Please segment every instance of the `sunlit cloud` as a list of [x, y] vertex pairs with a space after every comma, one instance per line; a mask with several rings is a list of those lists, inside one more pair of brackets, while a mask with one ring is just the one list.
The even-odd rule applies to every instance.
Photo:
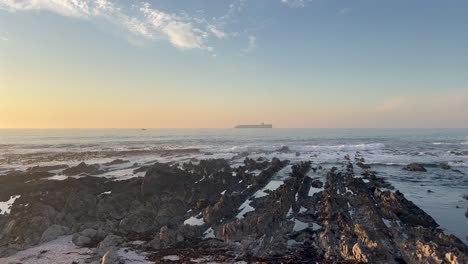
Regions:
[[147, 40], [158, 40], [163, 39], [167, 40], [174, 46], [181, 49], [202, 49], [210, 51], [214, 49], [208, 45], [209, 38], [221, 39], [225, 39], [229, 36], [236, 36], [235, 33], [227, 33], [222, 28], [227, 21], [238, 11], [241, 10], [244, 0], [236, 2], [230, 5], [226, 14], [209, 20], [202, 18], [189, 15], [185, 13], [176, 14], [167, 12], [160, 10], [145, 2], [135, 6], [126, 5], [120, 2], [105, 0], [0, 0], [0, 9], [11, 12], [32, 11], [46, 11], [58, 14], [62, 16], [69, 17], [92, 20], [94, 18], [103, 18], [112, 23], [124, 29], [131, 34]]

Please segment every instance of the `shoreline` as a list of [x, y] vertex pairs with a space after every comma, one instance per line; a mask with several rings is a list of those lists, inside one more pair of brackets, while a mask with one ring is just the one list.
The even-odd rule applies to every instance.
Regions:
[[[365, 165], [358, 154], [353, 160], [345, 156], [341, 167], [326, 167], [306, 161], [292, 163], [286, 160], [245, 158], [242, 165], [234, 166], [224, 159], [198, 160], [179, 164], [175, 162], [166, 164], [152, 162], [148, 165], [135, 165], [130, 169], [141, 176], [117, 181], [99, 176], [106, 173], [98, 166], [83, 164], [60, 171], [68, 176], [61, 181], [44, 179], [53, 176], [47, 170], [56, 168], [37, 169], [0, 177], [0, 181], [9, 182], [10, 189], [2, 193], [22, 192], [13, 205], [9, 215], [0, 217], [3, 229], [0, 239], [0, 255], [5, 256], [43, 242], [44, 232], [55, 238], [70, 234], [75, 245], [94, 248], [89, 260], [96, 261], [105, 253], [98, 249], [107, 240], [121, 241], [110, 247], [115, 258], [125, 258], [115, 252], [137, 240], [143, 243], [131, 247], [137, 252], [144, 252], [145, 260], [169, 262], [177, 257], [179, 262], [205, 257], [207, 261], [251, 261], [255, 260], [276, 261], [314, 261], [332, 263], [385, 260], [389, 263], [399, 263], [400, 259], [410, 263], [432, 258], [455, 258], [462, 262], [466, 260], [467, 245], [455, 236], [445, 235], [431, 216], [409, 201], [388, 182]], [[42, 219], [40, 228], [32, 229], [31, 219]], [[107, 166], [123, 166], [127, 160], [115, 160]], [[434, 250], [435, 254], [424, 256], [426, 247]], [[199, 248], [203, 254], [193, 254], [193, 248]], [[218, 250], [207, 251], [207, 246]], [[96, 176], [76, 177], [84, 174]], [[399, 257], [392, 258], [389, 253]]]

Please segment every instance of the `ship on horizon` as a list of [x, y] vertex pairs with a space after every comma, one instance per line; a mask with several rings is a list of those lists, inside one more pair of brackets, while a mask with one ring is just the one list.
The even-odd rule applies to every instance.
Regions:
[[273, 124], [266, 124], [262, 122], [261, 124], [245, 125], [238, 125], [233, 128], [273, 128], [272, 125]]

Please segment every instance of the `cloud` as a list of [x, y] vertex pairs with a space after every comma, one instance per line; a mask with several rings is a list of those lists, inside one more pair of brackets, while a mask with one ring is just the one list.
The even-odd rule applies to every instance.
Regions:
[[305, 6], [307, 3], [313, 1], [311, 0], [281, 0], [281, 4], [282, 3], [290, 7], [295, 8], [305, 7]]
[[150, 3], [143, 3], [137, 6], [128, 6], [116, 1], [104, 0], [0, 0], [0, 9], [6, 10], [10, 12], [33, 11], [49, 11], [63, 16], [91, 20], [95, 18], [103, 18], [112, 23], [124, 29], [130, 33], [148, 40], [166, 39], [174, 46], [181, 49], [201, 49], [210, 51], [214, 49], [207, 44], [209, 38], [224, 39], [235, 35], [226, 33], [222, 29], [227, 20], [231, 18], [235, 11], [240, 9], [244, 0], [240, 0], [240, 2], [229, 6], [228, 13], [223, 16], [209, 20], [204, 18], [192, 17], [186, 13], [178, 14], [168, 13], [155, 8]]
[[8, 37], [0, 36], [0, 40], [3, 41], [7, 41], [10, 39], [6, 38]]
[[251, 34], [248, 38], [248, 46], [244, 49], [243, 50], [244, 53], [248, 53], [254, 50], [257, 46], [256, 41], [256, 37], [252, 35]]
[[20, 0], [2, 0], [0, 3], [0, 9], [12, 11], [39, 10], [46, 10], [58, 13], [65, 16], [78, 17], [87, 17], [91, 15], [93, 9], [97, 6], [99, 2], [104, 2], [100, 0], [95, 1], [83, 0]]
[[161, 33], [164, 36], [174, 45], [179, 48], [186, 49], [200, 48], [201, 49], [210, 49], [205, 44], [205, 40], [208, 36], [208, 32], [194, 26], [194, 23], [198, 23], [194, 19], [173, 14], [169, 14], [152, 8], [150, 4], [146, 3], [140, 9], [143, 13], [146, 20], [154, 31]]

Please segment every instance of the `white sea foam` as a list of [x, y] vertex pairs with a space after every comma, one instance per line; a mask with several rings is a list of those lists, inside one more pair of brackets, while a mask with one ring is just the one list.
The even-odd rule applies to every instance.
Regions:
[[293, 231], [296, 232], [301, 231], [309, 227], [308, 224], [301, 221], [297, 219], [294, 220], [294, 224]]
[[198, 218], [193, 216], [189, 218], [184, 221], [184, 225], [196, 226], [200, 226], [204, 224], [204, 221], [202, 217], [200, 218]]
[[215, 238], [214, 231], [211, 227], [209, 228], [203, 233], [203, 237], [204, 239]]
[[318, 193], [324, 190], [324, 188], [316, 188], [311, 186], [308, 193], [308, 196], [312, 196], [316, 193]]
[[274, 191], [280, 187], [284, 182], [282, 181], [273, 180], [269, 182], [265, 187], [258, 191], [254, 194], [254, 197], [257, 198], [263, 197], [268, 195], [269, 194], [265, 191]]
[[297, 152], [306, 152], [329, 151], [356, 151], [373, 150], [377, 150], [385, 148], [385, 145], [382, 143], [363, 143], [361, 144], [352, 144], [330, 145], [246, 145], [236, 146], [224, 148], [214, 148], [206, 150], [212, 152], [232, 152], [236, 153], [247, 152], [274, 152], [278, 151], [284, 147], [287, 147], [290, 151]]
[[10, 214], [12, 205], [14, 204], [15, 200], [21, 197], [21, 195], [12, 195], [9, 200], [2, 202], [0, 202], [0, 215], [6, 215]]
[[170, 261], [179, 261], [180, 259], [180, 257], [176, 255], [167, 255], [169, 256], [165, 256], [161, 259], [163, 260]]
[[255, 208], [254, 208], [250, 205], [251, 201], [252, 200], [248, 199], [239, 207], [239, 210], [242, 210], [237, 214], [236, 218], [240, 219], [244, 218], [244, 215], [249, 212], [254, 211], [255, 211]]

